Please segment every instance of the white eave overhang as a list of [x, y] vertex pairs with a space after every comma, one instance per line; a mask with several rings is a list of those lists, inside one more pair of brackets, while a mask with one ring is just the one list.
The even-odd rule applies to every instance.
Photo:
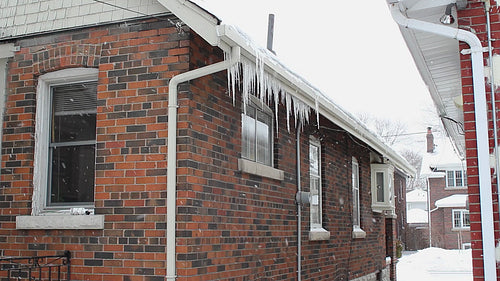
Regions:
[[279, 81], [288, 88], [288, 92], [292, 94], [310, 107], [317, 110], [320, 114], [351, 134], [367, 144], [389, 161], [398, 169], [408, 176], [414, 176], [416, 171], [407, 161], [391, 148], [383, 143], [374, 133], [370, 131], [358, 120], [343, 110], [324, 94], [298, 75], [294, 73], [280, 62], [275, 56], [269, 54], [262, 57], [262, 50], [258, 49], [245, 35], [234, 27], [229, 25], [221, 25], [219, 20], [213, 15], [192, 2], [187, 0], [157, 0], [209, 43], [214, 46], [219, 46], [224, 52], [229, 52], [231, 48], [237, 46], [241, 48], [241, 56], [251, 61], [256, 61], [258, 56], [264, 63], [264, 71]]
[[[463, 128], [462, 91], [459, 45], [457, 40], [443, 37], [438, 35], [422, 32], [400, 27], [401, 32], [423, 80], [426, 84], [436, 108], [437, 112], [448, 134], [461, 156], [465, 156], [465, 142]], [[439, 19], [443, 14], [447, 5], [457, 1], [453, 0], [401, 0], [399, 3], [400, 10], [409, 18], [439, 24]], [[456, 19], [456, 10], [453, 9], [454, 15]], [[453, 27], [458, 27], [456, 22]]]

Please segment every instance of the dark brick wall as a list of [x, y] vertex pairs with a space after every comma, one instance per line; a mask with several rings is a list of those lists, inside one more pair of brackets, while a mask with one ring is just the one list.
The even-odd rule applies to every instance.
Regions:
[[[67, 250], [73, 251], [72, 278], [76, 280], [163, 280], [165, 275], [167, 102], [169, 78], [179, 73], [223, 60], [223, 53], [187, 30], [181, 34], [166, 21], [142, 21], [121, 25], [105, 26], [28, 38], [14, 43], [22, 48], [9, 62], [7, 107], [5, 116], [2, 155], [2, 186], [0, 190], [0, 248], [5, 256], [26, 256], [58, 253]], [[274, 142], [274, 167], [284, 171], [285, 180], [279, 181], [240, 172], [237, 165], [241, 149], [241, 99], [237, 94], [235, 103], [227, 91], [226, 73], [222, 72], [179, 85], [179, 96], [177, 204], [177, 280], [297, 280], [297, 209], [295, 195], [297, 188], [296, 129], [287, 130], [285, 110], [279, 110], [279, 124]], [[95, 205], [95, 213], [105, 215], [105, 230], [15, 230], [15, 216], [31, 214], [35, 109], [37, 77], [41, 74], [70, 67], [91, 67], [99, 69]], [[309, 221], [309, 208], [304, 206], [302, 214], [302, 277], [307, 280], [350, 280], [385, 268], [385, 257], [393, 253], [394, 239], [386, 239], [386, 217], [371, 211], [370, 161], [371, 148], [323, 118], [318, 127], [313, 120], [300, 135], [302, 188], [309, 190], [309, 135], [315, 135], [322, 143], [323, 203], [323, 226], [332, 233], [329, 241], [308, 241]], [[352, 239], [351, 158], [357, 157], [360, 168], [361, 227], [368, 233], [365, 239]], [[388, 233], [395, 233], [392, 224]]]

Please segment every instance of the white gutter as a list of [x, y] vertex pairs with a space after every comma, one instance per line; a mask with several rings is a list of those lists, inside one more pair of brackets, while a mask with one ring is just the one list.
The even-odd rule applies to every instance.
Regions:
[[405, 28], [426, 32], [465, 42], [471, 47], [471, 54], [473, 82], [475, 119], [477, 144], [478, 171], [479, 177], [481, 214], [484, 278], [485, 281], [497, 281], [496, 269], [495, 246], [493, 211], [492, 192], [491, 175], [489, 161], [489, 150], [488, 129], [487, 106], [484, 76], [483, 53], [483, 48], [481, 42], [475, 34], [464, 30], [413, 19], [410, 19], [403, 15], [396, 3], [392, 0], [388, 0], [393, 19], [401, 26]]
[[171, 78], [169, 85], [168, 122], [167, 123], [168, 128], [167, 155], [167, 234], [166, 232], [167, 245], [166, 249], [167, 267], [166, 280], [176, 280], [176, 274], [176, 205], [177, 161], [177, 101], [178, 91], [177, 87], [181, 83], [228, 69], [233, 64], [239, 62], [240, 58], [240, 48], [236, 46], [232, 48], [230, 56], [227, 60], [203, 67], [186, 72], [180, 74]]

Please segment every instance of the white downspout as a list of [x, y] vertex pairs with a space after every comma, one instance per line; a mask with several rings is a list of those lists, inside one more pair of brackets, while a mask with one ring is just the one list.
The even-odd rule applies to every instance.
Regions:
[[496, 269], [495, 246], [493, 211], [492, 192], [491, 175], [489, 161], [489, 150], [487, 108], [486, 93], [485, 89], [483, 57], [483, 49], [480, 41], [476, 35], [467, 31], [451, 27], [408, 18], [403, 15], [396, 3], [390, 3], [389, 0], [392, 17], [402, 27], [435, 34], [465, 42], [471, 47], [471, 54], [473, 82], [475, 118], [477, 144], [479, 184], [480, 188], [481, 221], [482, 231], [483, 259], [485, 281], [497, 281]]
[[[301, 259], [302, 257], [302, 239], [301, 241], [302, 235], [302, 231], [301, 227], [302, 223], [302, 210], [301, 203], [297, 201], [297, 217], [298, 215], [297, 224], [297, 243], [298, 241], [297, 248], [297, 281], [301, 281], [302, 269]], [[297, 191], [299, 195], [302, 191], [301, 186], [301, 158], [300, 153], [301, 155], [300, 144], [300, 126], [297, 126], [296, 146], [296, 150], [297, 156], [296, 154], [297, 168]]]
[[230, 56], [227, 60], [203, 67], [179, 74], [171, 78], [169, 85], [168, 122], [167, 123], [168, 128], [167, 153], [167, 227], [166, 237], [167, 241], [166, 258], [167, 265], [166, 280], [176, 280], [176, 193], [177, 159], [176, 155], [177, 151], [177, 108], [178, 84], [228, 69], [232, 64], [240, 62], [240, 47], [236, 46], [232, 48]]

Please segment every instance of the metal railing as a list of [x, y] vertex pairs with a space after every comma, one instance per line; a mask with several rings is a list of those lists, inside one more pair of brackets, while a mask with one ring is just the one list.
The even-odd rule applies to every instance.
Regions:
[[7, 272], [7, 277], [3, 274], [0, 275], [0, 280], [14, 281], [15, 280], [22, 281], [20, 280], [33, 281], [64, 281], [62, 280], [71, 281], [71, 254], [69, 251], [65, 251], [63, 255], [43, 256], [38, 256], [15, 258], [12, 257], [0, 258], [0, 271], [4, 271]]

